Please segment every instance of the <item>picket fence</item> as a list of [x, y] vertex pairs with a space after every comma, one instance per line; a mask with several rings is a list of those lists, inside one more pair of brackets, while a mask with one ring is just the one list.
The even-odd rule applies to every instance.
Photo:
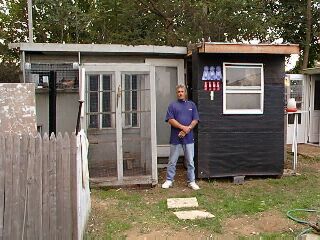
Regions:
[[34, 137], [27, 135], [12, 135], [0, 136], [0, 239], [33, 239], [79, 239], [77, 204], [77, 173], [77, 136], [59, 133], [56, 137], [53, 133], [50, 137], [46, 134], [42, 137], [38, 135]]

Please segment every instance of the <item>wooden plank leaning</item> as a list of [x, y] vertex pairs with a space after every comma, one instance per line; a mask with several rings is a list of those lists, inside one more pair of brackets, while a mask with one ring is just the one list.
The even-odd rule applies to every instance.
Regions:
[[4, 185], [5, 177], [5, 168], [4, 170], [5, 164], [5, 156], [4, 152], [5, 148], [5, 137], [0, 135], [0, 240], [4, 239], [3, 238], [4, 232], [4, 223], [3, 219], [4, 215], [4, 189], [5, 183]]

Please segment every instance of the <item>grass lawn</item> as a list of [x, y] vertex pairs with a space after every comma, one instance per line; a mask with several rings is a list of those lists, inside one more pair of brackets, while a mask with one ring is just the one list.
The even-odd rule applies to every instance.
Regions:
[[[247, 179], [243, 185], [234, 185], [230, 179], [223, 179], [199, 181], [201, 189], [197, 191], [193, 191], [187, 188], [185, 181], [185, 171], [182, 167], [178, 169], [174, 187], [168, 190], [162, 190], [160, 186], [150, 189], [92, 189], [92, 210], [85, 239], [211, 239], [215, 238], [222, 239], [261, 239], [275, 239], [286, 238], [291, 239], [306, 227], [296, 223], [286, 217], [286, 212], [291, 209], [300, 208], [316, 209], [320, 210], [320, 159], [299, 156], [299, 176], [288, 176], [277, 179], [271, 178], [259, 178]], [[216, 216], [212, 219], [185, 221], [177, 219], [172, 210], [166, 208], [166, 199], [172, 197], [197, 197], [199, 204], [199, 209], [206, 210]], [[165, 176], [165, 170], [159, 170], [159, 182], [162, 182]], [[301, 214], [299, 217], [316, 219], [316, 216]]]

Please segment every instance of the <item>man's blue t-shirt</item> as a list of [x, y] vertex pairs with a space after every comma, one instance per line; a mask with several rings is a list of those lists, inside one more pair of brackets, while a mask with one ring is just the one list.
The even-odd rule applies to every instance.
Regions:
[[[168, 108], [165, 120], [167, 123], [170, 119], [174, 119], [177, 121], [181, 124], [187, 126], [189, 126], [193, 120], [199, 120], [199, 115], [196, 106], [193, 101], [185, 100], [176, 100], [169, 105]], [[192, 129], [185, 137], [181, 138], [178, 135], [181, 130], [172, 126], [171, 127], [170, 145], [171, 144], [175, 145], [180, 144], [187, 144], [194, 143], [193, 133]]]

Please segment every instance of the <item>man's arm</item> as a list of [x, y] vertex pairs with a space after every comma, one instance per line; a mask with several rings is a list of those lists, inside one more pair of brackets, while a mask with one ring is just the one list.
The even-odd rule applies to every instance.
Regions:
[[198, 124], [198, 120], [193, 120], [190, 124], [189, 126], [185, 126], [179, 123], [177, 120], [173, 119], [169, 119], [168, 121], [170, 125], [181, 130], [187, 134]]
[[198, 120], [193, 120], [189, 126], [188, 126], [190, 129], [191, 130], [198, 124]]
[[186, 134], [189, 133], [192, 128], [191, 128], [188, 126], [183, 125], [181, 124], [176, 120], [172, 118], [168, 120], [168, 123], [172, 126], [181, 130], [185, 132]]

